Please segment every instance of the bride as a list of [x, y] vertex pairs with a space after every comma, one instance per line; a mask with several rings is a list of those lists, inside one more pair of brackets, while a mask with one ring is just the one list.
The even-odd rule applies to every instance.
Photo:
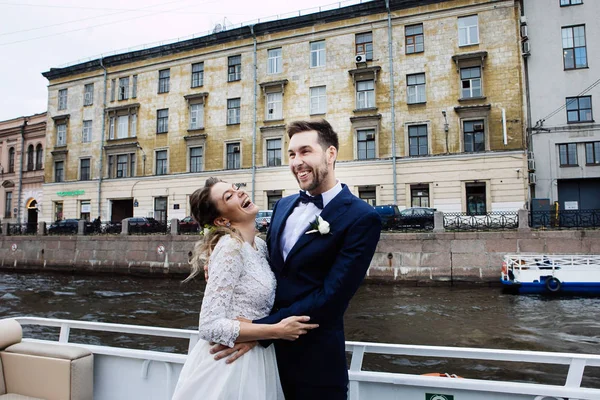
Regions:
[[195, 191], [189, 199], [193, 217], [202, 226], [210, 226], [195, 247], [191, 262], [192, 272], [186, 280], [193, 278], [203, 269], [203, 264], [207, 261], [209, 275], [200, 312], [199, 335], [201, 339], [189, 355], [182, 370], [172, 400], [198, 400], [202, 399], [221, 400], [279, 400], [284, 398], [279, 378], [274, 347], [255, 346], [235, 363], [229, 364], [223, 359], [216, 361], [210, 353], [211, 342], [233, 347], [236, 342], [248, 342], [264, 339], [282, 339], [292, 341], [319, 325], [308, 324], [309, 316], [292, 316], [272, 325], [253, 324], [249, 322], [269, 315], [274, 301], [276, 281], [268, 263], [266, 242], [255, 236], [255, 219], [258, 209], [243, 190], [215, 178], [208, 178], [204, 187]]

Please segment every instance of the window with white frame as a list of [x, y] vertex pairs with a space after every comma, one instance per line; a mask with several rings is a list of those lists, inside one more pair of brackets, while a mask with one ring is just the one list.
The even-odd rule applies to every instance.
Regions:
[[310, 87], [310, 115], [319, 114], [325, 114], [327, 111], [326, 90], [326, 86], [320, 86], [316, 87]]
[[203, 146], [199, 146], [195, 147], [189, 147], [189, 172], [201, 172], [203, 169]]
[[376, 159], [375, 142], [375, 129], [362, 129], [357, 131], [357, 160]]
[[266, 120], [279, 120], [283, 119], [282, 110], [282, 102], [283, 96], [282, 92], [274, 92], [266, 94]]
[[426, 103], [426, 88], [425, 75], [426, 74], [422, 73], [417, 74], [407, 75], [407, 93], [408, 97], [407, 100], [408, 104]]
[[356, 109], [366, 109], [375, 107], [375, 99], [374, 80], [356, 81]]
[[156, 167], [155, 174], [158, 175], [165, 175], [169, 172], [168, 171], [167, 165], [168, 167], [167, 158], [167, 150], [160, 150], [155, 152], [156, 158]]
[[419, 53], [424, 51], [424, 43], [423, 24], [416, 24], [418, 25], [405, 26], [405, 49], [406, 54]]
[[7, 218], [12, 218], [12, 193], [13, 192], [9, 191], [5, 193], [5, 208], [4, 217]]
[[423, 156], [428, 154], [428, 142], [427, 125], [414, 125], [408, 127], [409, 147], [409, 156]]
[[36, 147], [36, 170], [40, 170], [43, 169], [43, 146], [40, 144], [39, 143]]
[[116, 84], [116, 79], [112, 79], [111, 82], [111, 93], [110, 100], [111, 102], [115, 101], [116, 92], [116, 88], [117, 82]]
[[241, 55], [236, 55], [238, 56], [232, 56], [228, 57], [228, 82], [237, 81], [241, 80]]
[[192, 130], [200, 129], [204, 128], [204, 103], [195, 103], [190, 105], [189, 111], [190, 113], [190, 118], [189, 129]]
[[119, 79], [118, 100], [125, 100], [129, 98], [129, 77], [124, 77]]
[[164, 93], [169, 92], [170, 88], [170, 69], [167, 69], [159, 71], [159, 78], [158, 93]]
[[227, 99], [227, 124], [229, 125], [236, 124], [240, 124], [240, 98], [236, 98], [232, 99]]
[[267, 166], [278, 166], [282, 165], [282, 138], [275, 138], [273, 139], [269, 139], [266, 141], [267, 147]]
[[168, 132], [168, 109], [159, 109], [161, 110], [157, 110], [157, 133], [164, 133]]
[[267, 74], [276, 74], [282, 72], [282, 48], [278, 48], [274, 49], [269, 49], [268, 53]]
[[125, 114], [121, 115], [112, 115], [109, 119], [109, 140], [120, 139], [131, 137], [136, 137], [137, 114]]
[[132, 98], [136, 98], [137, 96], [137, 75], [133, 75], [132, 78]]
[[474, 67], [460, 68], [461, 86], [461, 99], [482, 97], [481, 67], [478, 66]]
[[66, 123], [60, 123], [62, 124], [57, 124], [56, 129], [57, 127], [57, 135], [56, 146], [66, 146], [66, 139], [67, 127]]
[[459, 46], [465, 46], [469, 45], [478, 44], [479, 42], [478, 15], [473, 15], [472, 16], [462, 17], [458, 18]]
[[310, 68], [325, 66], [326, 58], [325, 41], [310, 42]]
[[241, 151], [239, 141], [234, 143], [226, 143], [226, 169], [239, 169], [241, 166]]
[[92, 139], [92, 120], [85, 120], [83, 122], [82, 143], [90, 143]]
[[562, 28], [562, 42], [563, 52], [564, 70], [571, 69], [587, 68], [587, 53], [586, 44], [585, 25], [566, 27]]
[[371, 31], [367, 33], [355, 34], [355, 41], [356, 53], [357, 55], [362, 54], [366, 55], [366, 60], [373, 60], [373, 36]]
[[80, 160], [80, 180], [83, 181], [89, 180], [91, 179], [90, 168], [91, 163], [89, 158], [85, 158]]
[[88, 106], [93, 104], [93, 98], [94, 84], [92, 83], [90, 84], [86, 84], [84, 87], [84, 106]]
[[204, 64], [205, 63], [201, 62], [200, 63], [196, 63], [192, 64], [191, 86], [192, 88], [197, 87], [203, 86], [204, 72]]
[[485, 151], [485, 129], [484, 120], [472, 120], [468, 121], [463, 121], [464, 147], [464, 152], [480, 152]]
[[63, 89], [58, 91], [58, 110], [66, 110], [67, 108], [67, 89]]
[[56, 161], [54, 165], [55, 169], [55, 182], [63, 182], [64, 180], [64, 161]]

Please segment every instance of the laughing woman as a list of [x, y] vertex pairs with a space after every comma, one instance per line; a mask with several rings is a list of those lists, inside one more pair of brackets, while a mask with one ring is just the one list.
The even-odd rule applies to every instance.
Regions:
[[306, 323], [309, 317], [290, 317], [272, 325], [253, 324], [249, 322], [269, 315], [274, 301], [276, 281], [268, 263], [266, 242], [255, 236], [255, 219], [258, 209], [243, 190], [215, 178], [209, 178], [204, 187], [195, 191], [190, 198], [191, 213], [201, 227], [207, 225], [211, 227], [196, 245], [191, 263], [192, 272], [188, 280], [197, 275], [207, 262], [209, 276], [200, 312], [199, 333], [201, 339], [189, 355], [179, 378], [173, 400], [193, 400], [208, 399], [231, 400], [279, 400], [284, 398], [279, 379], [274, 347], [255, 346], [235, 363], [227, 364], [225, 359], [216, 361], [210, 353], [211, 342], [233, 347], [235, 343], [255, 341], [261, 339], [275, 339], [294, 340], [318, 326]]

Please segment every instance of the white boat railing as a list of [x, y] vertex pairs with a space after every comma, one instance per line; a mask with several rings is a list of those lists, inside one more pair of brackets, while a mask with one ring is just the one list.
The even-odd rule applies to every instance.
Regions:
[[502, 272], [502, 280], [509, 280], [508, 271], [533, 271], [548, 270], [550, 275], [554, 275], [556, 271], [564, 268], [569, 269], [580, 269], [591, 270], [600, 269], [600, 255], [561, 255], [539, 254], [508, 254], [504, 256]]
[[[509, 398], [514, 399], [557, 398], [588, 400], [600, 400], [600, 389], [580, 387], [586, 367], [600, 367], [600, 355], [469, 348], [369, 343], [363, 342], [346, 342], [346, 350], [352, 354], [349, 370], [350, 383], [349, 399], [356, 400], [369, 399], [365, 391], [374, 385], [379, 387], [412, 388], [434, 388], [459, 391], [466, 395], [460, 398], [479, 399], [482, 392], [495, 393], [497, 397], [485, 397], [497, 399]], [[363, 370], [363, 362], [365, 354], [372, 354], [469, 360], [477, 360], [562, 365], [569, 366], [564, 385], [553, 385], [519, 382], [476, 379], [452, 379], [429, 376]], [[73, 343], [69, 339], [71, 329], [133, 334], [186, 339], [190, 341], [189, 350], [193, 348], [198, 339], [198, 331], [133, 325], [29, 317], [14, 317], [22, 325], [35, 325], [61, 328], [58, 343], [82, 346], [89, 349], [95, 354], [144, 360], [144, 366], [146, 373], [149, 364], [155, 361], [164, 363], [167, 368], [167, 394], [177, 378], [171, 365], [184, 363], [187, 355], [162, 352]]]

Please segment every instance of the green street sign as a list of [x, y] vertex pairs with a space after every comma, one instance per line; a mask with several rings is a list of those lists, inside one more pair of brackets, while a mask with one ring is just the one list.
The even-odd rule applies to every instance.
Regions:
[[454, 400], [454, 396], [453, 395], [437, 394], [426, 393], [425, 398], [425, 400]]
[[74, 190], [72, 191], [63, 191], [55, 193], [57, 194], [57, 195], [62, 197], [69, 196], [75, 196], [82, 195], [86, 192], [83, 190]]

